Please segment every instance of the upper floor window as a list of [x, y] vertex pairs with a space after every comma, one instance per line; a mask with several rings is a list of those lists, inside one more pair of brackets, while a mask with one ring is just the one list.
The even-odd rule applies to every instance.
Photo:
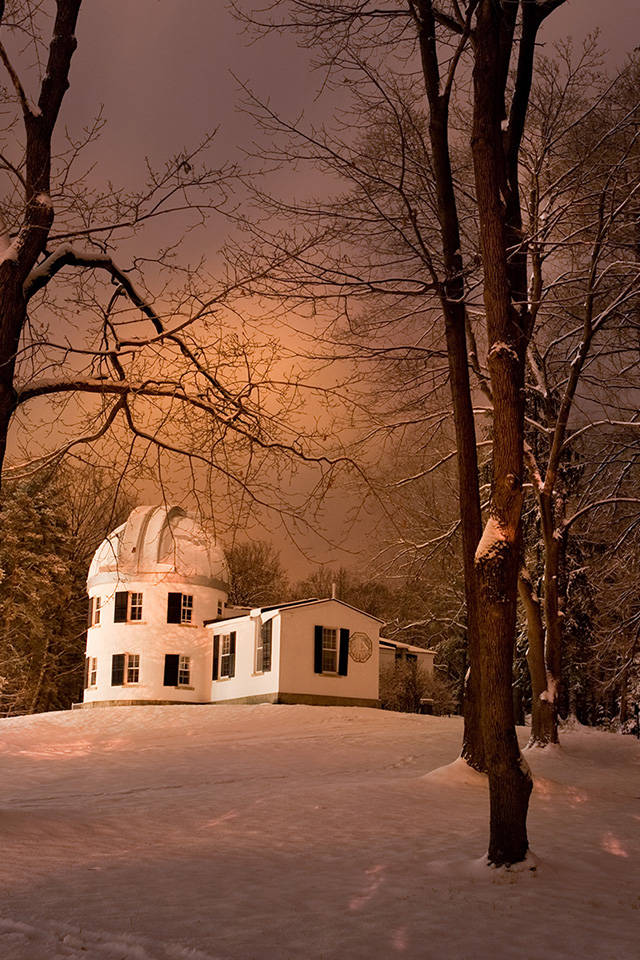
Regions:
[[171, 591], [168, 595], [167, 614], [167, 623], [174, 623], [191, 624], [193, 620], [193, 595], [189, 595]]
[[271, 671], [272, 634], [272, 620], [268, 620], [260, 626], [256, 641], [256, 660], [255, 669], [257, 673]]
[[193, 605], [193, 596], [191, 595], [182, 594], [181, 609], [181, 623], [192, 623]]
[[100, 624], [101, 610], [101, 597], [99, 596], [89, 598], [88, 613], [88, 626], [91, 627]]
[[140, 621], [142, 618], [142, 600], [143, 596], [142, 593], [136, 593], [134, 592], [129, 594], [129, 620], [134, 621]]
[[119, 591], [115, 593], [114, 622], [118, 623], [125, 622], [140, 622], [142, 619], [142, 614], [143, 594], [139, 592], [131, 592]]

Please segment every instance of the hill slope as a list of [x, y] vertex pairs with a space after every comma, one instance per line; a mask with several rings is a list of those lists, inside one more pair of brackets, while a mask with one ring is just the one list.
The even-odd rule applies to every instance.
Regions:
[[109, 708], [0, 721], [0, 819], [3, 835], [3, 869], [0, 873], [0, 956], [5, 960], [53, 960], [84, 957], [129, 960], [194, 960], [422, 958], [575, 958], [636, 958], [639, 926], [640, 749], [636, 741], [583, 729], [565, 733], [562, 748], [527, 755], [537, 779], [531, 806], [530, 837], [538, 869], [513, 872], [488, 870], [480, 861], [486, 846], [488, 807], [485, 781], [459, 764], [437, 770], [457, 757], [461, 733], [460, 719], [422, 717], [359, 709], [261, 705]]

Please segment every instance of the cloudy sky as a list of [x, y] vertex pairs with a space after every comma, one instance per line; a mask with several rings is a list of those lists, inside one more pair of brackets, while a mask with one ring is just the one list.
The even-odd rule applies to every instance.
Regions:
[[[237, 159], [250, 147], [255, 133], [251, 119], [240, 110], [240, 80], [289, 118], [307, 112], [322, 116], [323, 100], [315, 100], [319, 79], [309, 68], [309, 53], [298, 49], [292, 36], [254, 40], [231, 15], [226, 0], [108, 0], [85, 0], [79, 19], [78, 48], [73, 61], [70, 87], [63, 108], [63, 123], [73, 132], [90, 123], [102, 105], [107, 123], [95, 155], [97, 180], [136, 186], [143, 182], [145, 156], [157, 162], [200, 140], [204, 133], [218, 127], [215, 162]], [[603, 46], [609, 49], [611, 66], [620, 61], [639, 35], [638, 0], [613, 0], [607, 5], [598, 0], [570, 0], [551, 17], [542, 38], [546, 44], [571, 35], [577, 41], [599, 27]], [[201, 240], [207, 253], [213, 257], [225, 237], [213, 231]], [[287, 186], [287, 172], [283, 170], [282, 183]]]

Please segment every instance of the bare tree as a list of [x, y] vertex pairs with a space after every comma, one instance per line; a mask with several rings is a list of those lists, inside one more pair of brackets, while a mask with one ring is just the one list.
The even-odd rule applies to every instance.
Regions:
[[[282, 16], [275, 28], [294, 27], [321, 58], [330, 75], [360, 79], [377, 89], [381, 100], [395, 117], [400, 148], [384, 170], [384, 154], [374, 170], [351, 151], [348, 136], [328, 142], [322, 133], [308, 133], [305, 140], [337, 167], [347, 170], [369, 204], [369, 223], [383, 224], [383, 229], [414, 255], [410, 287], [402, 287], [408, 277], [384, 271], [393, 262], [370, 261], [368, 274], [354, 281], [345, 258], [340, 270], [321, 268], [315, 283], [344, 285], [343, 291], [385, 290], [430, 300], [443, 318], [456, 443], [460, 514], [471, 669], [463, 753], [470, 762], [488, 770], [491, 796], [490, 863], [501, 864], [522, 860], [527, 850], [526, 816], [532, 780], [521, 758], [514, 728], [511, 686], [518, 575], [522, 540], [520, 519], [523, 494], [524, 408], [526, 354], [536, 319], [537, 302], [528, 289], [529, 247], [523, 228], [520, 164], [539, 27], [563, 0], [504, 4], [486, 0], [463, 3], [416, 0], [385, 5], [317, 0], [284, 1], [269, 8]], [[404, 74], [406, 90], [417, 67], [422, 73], [427, 106], [427, 125], [412, 132], [423, 140], [426, 204], [410, 189], [417, 183], [407, 162], [407, 112], [401, 104], [394, 77]], [[491, 403], [493, 448], [488, 519], [482, 529], [475, 420], [469, 370], [471, 365]], [[470, 310], [469, 283], [474, 274], [481, 293], [488, 352], [488, 374], [483, 375], [477, 362]], [[464, 248], [464, 224], [470, 197], [480, 248]], [[308, 241], [288, 255], [309, 277], [312, 265]], [[467, 95], [471, 101], [471, 118], [463, 108]], [[406, 267], [407, 255], [394, 263]], [[470, 140], [470, 154], [462, 141]]]
[[[109, 442], [105, 456], [127, 464], [154, 455], [159, 462], [183, 457], [191, 474], [200, 476], [200, 490], [228, 484], [243, 501], [265, 502], [294, 514], [281, 473], [305, 462], [318, 466], [326, 487], [342, 457], [331, 458], [294, 420], [300, 405], [295, 386], [283, 371], [274, 337], [258, 337], [244, 329], [235, 301], [246, 279], [221, 270], [221, 280], [210, 275], [204, 262], [180, 260], [180, 245], [185, 233], [209, 224], [214, 213], [224, 215], [237, 171], [230, 166], [214, 167], [207, 160], [214, 136], [208, 133], [194, 150], [182, 150], [158, 169], [149, 164], [146, 184], [140, 189], [104, 187], [82, 167], [83, 148], [99, 135], [101, 118], [76, 138], [57, 129], [76, 45], [75, 31], [82, 0], [14, 0], [6, 5], [0, 25], [0, 59], [8, 82], [0, 158], [4, 195], [0, 203], [0, 469], [4, 462], [9, 428], [17, 441], [31, 435], [26, 426], [31, 410], [49, 406], [58, 442], [35, 459], [41, 464], [88, 443]], [[161, 250], [143, 231], [166, 220]], [[34, 459], [33, 446], [26, 444], [25, 460]]]
[[[637, 97], [637, 60], [631, 60], [611, 82], [599, 69], [596, 41], [591, 41], [577, 54], [565, 45], [554, 61], [543, 61], [532, 100], [532, 119], [522, 156], [523, 178], [528, 184], [525, 227], [528, 238], [537, 321], [528, 348], [528, 439], [525, 458], [538, 511], [542, 553], [542, 599], [538, 597], [530, 571], [523, 569], [519, 583], [529, 625], [529, 661], [533, 694], [531, 744], [541, 745], [558, 740], [558, 699], [562, 676], [565, 561], [572, 526], [592, 510], [611, 510], [617, 503], [640, 504], [635, 485], [640, 457], [640, 425], [637, 414], [640, 367], [637, 351], [638, 291], [640, 287], [640, 266], [636, 252], [638, 200], [640, 196], [640, 103]], [[593, 434], [600, 435], [600, 444], [584, 444]]]

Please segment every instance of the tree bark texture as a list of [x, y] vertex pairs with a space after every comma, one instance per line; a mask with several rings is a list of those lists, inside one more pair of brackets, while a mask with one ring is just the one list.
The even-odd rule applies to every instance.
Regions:
[[480, 0], [474, 40], [475, 60], [473, 74], [474, 101], [472, 147], [484, 281], [484, 296], [489, 347], [489, 364], [493, 401], [493, 467], [490, 516], [475, 556], [483, 616], [480, 664], [483, 729], [490, 790], [490, 822], [489, 861], [497, 866], [523, 860], [528, 848], [526, 821], [532, 779], [522, 760], [516, 736], [511, 692], [520, 552], [524, 430], [524, 362], [527, 341], [519, 312], [514, 308], [507, 260], [508, 240], [505, 211], [506, 175], [501, 126], [505, 116], [504, 94], [513, 35], [515, 11], [506, 12], [490, 0]]

